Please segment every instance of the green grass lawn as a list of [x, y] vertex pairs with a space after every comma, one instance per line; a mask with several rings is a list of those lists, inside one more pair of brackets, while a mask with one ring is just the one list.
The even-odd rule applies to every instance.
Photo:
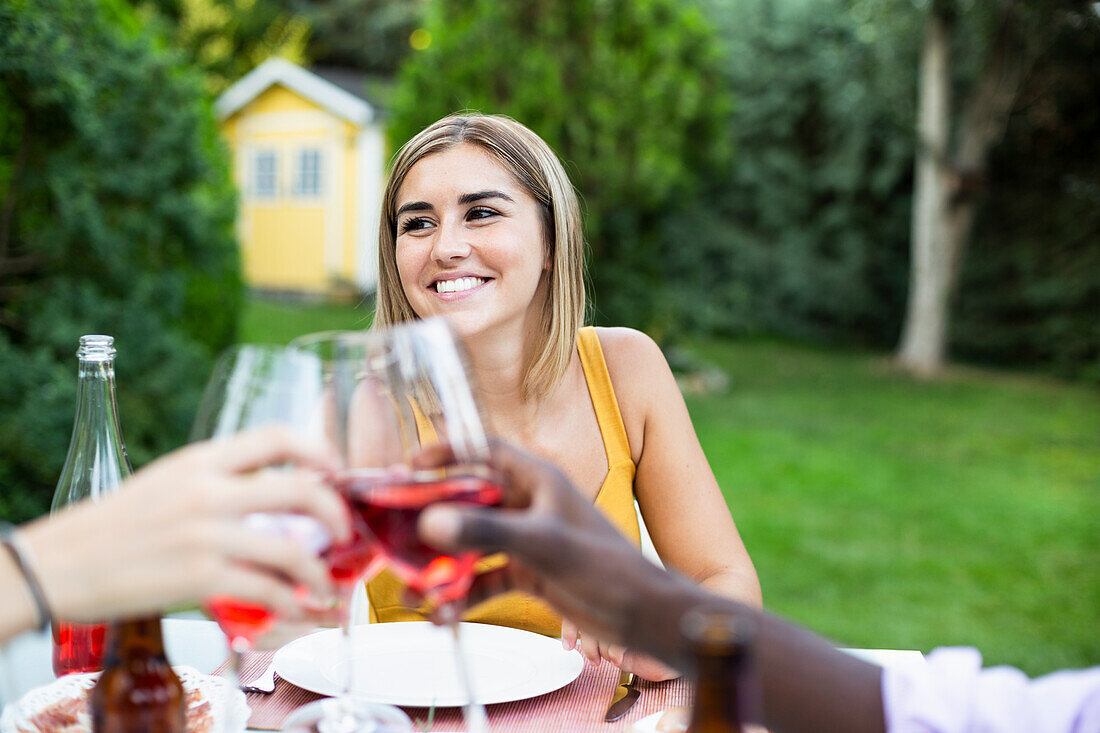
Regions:
[[[962, 370], [934, 383], [917, 382], [892, 371], [885, 357], [764, 341], [693, 341], [690, 349], [731, 376], [727, 393], [687, 399], [697, 431], [759, 573], [768, 607], [852, 646], [929, 649], [944, 644], [973, 644], [983, 650], [988, 663], [1010, 663], [1036, 675], [1057, 668], [1100, 663], [1100, 393], [1094, 388], [1011, 374]], [[253, 300], [244, 314], [241, 340], [285, 342], [302, 333], [333, 328], [361, 328], [369, 323], [369, 307], [278, 304]]]
[[361, 304], [349, 303], [344, 304], [330, 303], [300, 303], [262, 299], [254, 297], [246, 299], [239, 326], [239, 338], [241, 342], [285, 344], [299, 335], [326, 330], [362, 329], [370, 325], [373, 312], [373, 302]]
[[917, 382], [894, 372], [884, 357], [764, 342], [714, 341], [696, 344], [695, 353], [723, 368], [732, 380], [727, 395], [688, 399], [696, 429], [758, 570], [767, 606], [849, 645], [927, 649], [944, 644], [973, 644], [983, 650], [989, 663], [1010, 663], [1033, 673], [1100, 662], [1100, 393], [1087, 387], [1013, 375], [963, 370], [935, 383]]

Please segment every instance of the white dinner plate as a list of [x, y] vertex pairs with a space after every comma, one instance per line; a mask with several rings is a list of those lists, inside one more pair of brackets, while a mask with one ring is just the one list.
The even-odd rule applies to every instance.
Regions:
[[632, 733], [656, 733], [658, 723], [666, 711], [659, 711], [634, 722], [631, 728]]
[[[454, 707], [466, 703], [455, 665], [451, 630], [425, 622], [362, 624], [355, 628], [356, 682], [352, 689], [356, 697], [379, 703], [415, 707]], [[585, 664], [578, 651], [563, 650], [560, 640], [512, 628], [474, 623], [461, 623], [461, 637], [477, 700], [485, 705], [530, 698], [559, 689], [578, 677]], [[343, 661], [340, 629], [330, 629], [302, 637], [279, 649], [274, 656], [275, 669], [281, 678], [299, 687], [325, 695], [338, 695]]]

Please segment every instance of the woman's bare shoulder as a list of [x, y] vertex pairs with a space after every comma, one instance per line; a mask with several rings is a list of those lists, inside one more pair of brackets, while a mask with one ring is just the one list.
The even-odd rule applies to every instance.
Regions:
[[595, 327], [609, 371], [614, 375], [618, 372], [630, 373], [654, 369], [667, 370], [667, 363], [660, 348], [652, 338], [643, 332], [628, 327]]
[[651, 406], [661, 401], [668, 388], [675, 388], [675, 381], [661, 349], [651, 337], [638, 330], [622, 327], [608, 327], [596, 329], [612, 383], [624, 417], [644, 420]]

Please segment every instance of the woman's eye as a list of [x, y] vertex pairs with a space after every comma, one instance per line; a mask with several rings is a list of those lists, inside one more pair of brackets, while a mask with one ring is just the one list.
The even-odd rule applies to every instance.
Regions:
[[472, 220], [488, 218], [499, 213], [492, 209], [484, 207], [475, 207], [469, 211], [467, 218]]
[[403, 221], [400, 226], [400, 232], [405, 233], [426, 228], [429, 224], [427, 219], [420, 217], [413, 217]]

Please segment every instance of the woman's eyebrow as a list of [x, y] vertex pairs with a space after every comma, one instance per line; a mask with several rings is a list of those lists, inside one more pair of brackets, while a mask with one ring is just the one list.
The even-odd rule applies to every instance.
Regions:
[[462, 194], [458, 200], [458, 205], [464, 205], [491, 198], [499, 198], [509, 202], [514, 203], [514, 199], [503, 192], [494, 190], [488, 190], [479, 192]]
[[398, 209], [395, 216], [400, 217], [403, 213], [411, 211], [431, 211], [433, 208], [430, 203], [422, 201], [417, 201], [404, 204]]

